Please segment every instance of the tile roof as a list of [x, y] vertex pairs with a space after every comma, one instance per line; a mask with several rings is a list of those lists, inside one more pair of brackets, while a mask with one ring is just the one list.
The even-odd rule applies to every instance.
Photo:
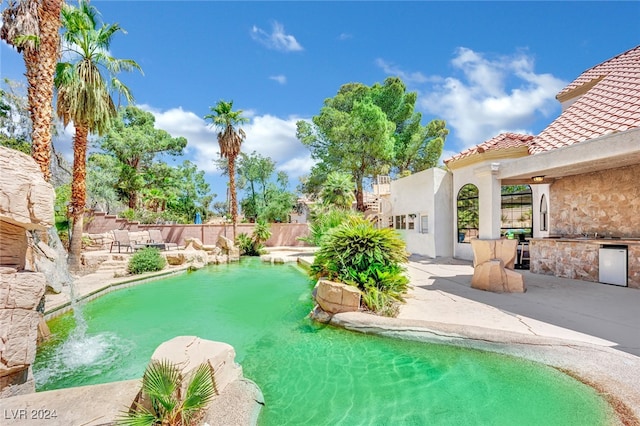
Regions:
[[581, 93], [581, 89], [587, 89], [584, 93], [534, 139], [529, 148], [531, 154], [548, 151], [612, 133], [625, 131], [634, 128], [640, 127], [640, 45], [587, 70], [558, 94], [557, 98], [572, 99], [571, 92]]
[[471, 156], [471, 155], [483, 153], [490, 150], [501, 150], [529, 145], [534, 138], [534, 135], [528, 135], [512, 133], [502, 133], [485, 142], [467, 149], [459, 153], [444, 161], [445, 164], [457, 160]]
[[640, 45], [587, 70], [555, 96], [563, 101], [578, 98], [569, 106], [548, 126], [537, 136], [508, 133], [504, 133], [459, 153], [444, 161], [444, 164], [491, 150], [498, 150], [528, 145], [530, 154], [548, 151], [605, 135], [640, 127]]

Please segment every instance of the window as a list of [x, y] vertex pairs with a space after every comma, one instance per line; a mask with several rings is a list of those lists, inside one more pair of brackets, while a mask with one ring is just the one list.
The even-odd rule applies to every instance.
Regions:
[[459, 190], [457, 198], [457, 219], [458, 241], [460, 243], [469, 243], [471, 237], [478, 236], [479, 209], [478, 188], [472, 184], [466, 184]]
[[412, 230], [416, 229], [415, 228], [415, 222], [416, 214], [409, 214], [407, 220], [407, 229]]
[[541, 198], [540, 209], [540, 230], [543, 231], [548, 231], [548, 207], [547, 203], [546, 196], [543, 194]]
[[523, 237], [528, 236], [532, 236], [532, 192], [530, 186], [526, 185], [513, 185], [509, 186], [503, 186], [501, 190], [501, 230], [503, 235], [513, 235], [517, 238], [521, 233]]
[[422, 216], [420, 216], [420, 232], [423, 233], [428, 233], [428, 216], [424, 215]]
[[396, 229], [406, 229], [406, 216], [404, 215], [400, 215], [396, 216]]

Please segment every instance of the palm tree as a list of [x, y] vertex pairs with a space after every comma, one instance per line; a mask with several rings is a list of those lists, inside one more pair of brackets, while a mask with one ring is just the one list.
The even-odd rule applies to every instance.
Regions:
[[78, 8], [67, 5], [62, 8], [62, 22], [65, 29], [62, 36], [66, 44], [68, 62], [60, 62], [56, 68], [55, 85], [58, 92], [56, 113], [62, 120], [65, 126], [73, 121], [75, 129], [73, 142], [74, 152], [71, 203], [73, 227], [70, 242], [69, 265], [71, 269], [79, 270], [83, 224], [83, 219], [86, 201], [86, 162], [87, 138], [90, 133], [105, 134], [117, 113], [110, 91], [120, 92], [130, 103], [133, 99], [129, 89], [115, 77], [116, 73], [141, 68], [135, 61], [128, 59], [115, 59], [109, 53], [109, 48], [113, 34], [123, 30], [116, 24], [99, 24], [97, 20], [98, 10], [83, 0], [79, 0]]
[[32, 143], [31, 150], [32, 156], [39, 165], [46, 181], [50, 181], [51, 175], [50, 167], [51, 151], [51, 131], [53, 88], [54, 75], [58, 58], [59, 42], [60, 14], [63, 0], [9, 0], [9, 5], [2, 13], [3, 23], [0, 32], [0, 38], [16, 48], [23, 56], [25, 63], [28, 86], [28, 96], [30, 116], [32, 121]]
[[210, 107], [212, 114], [207, 115], [203, 118], [212, 120], [212, 125], [220, 130], [217, 137], [220, 148], [220, 156], [227, 159], [229, 180], [230, 202], [231, 214], [233, 226], [233, 239], [237, 234], [237, 207], [235, 177], [235, 161], [240, 152], [241, 145], [246, 136], [244, 130], [240, 128], [236, 131], [235, 126], [248, 122], [248, 118], [242, 117], [243, 110], [232, 111], [233, 101], [227, 102], [221, 99], [214, 107]]
[[342, 172], [331, 172], [327, 177], [326, 181], [322, 187], [321, 196], [324, 204], [332, 204], [342, 209], [350, 209], [356, 198], [355, 195], [355, 185], [350, 175]]

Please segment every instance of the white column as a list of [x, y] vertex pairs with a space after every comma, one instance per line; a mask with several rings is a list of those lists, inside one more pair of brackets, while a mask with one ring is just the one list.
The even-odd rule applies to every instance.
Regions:
[[500, 167], [500, 163], [492, 163], [473, 170], [478, 180], [479, 200], [479, 238], [484, 239], [496, 239], [500, 238], [501, 213], [501, 180], [497, 177]]

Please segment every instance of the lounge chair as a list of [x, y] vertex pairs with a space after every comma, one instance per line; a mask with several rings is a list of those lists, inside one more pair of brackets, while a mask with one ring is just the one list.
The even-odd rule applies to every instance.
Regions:
[[129, 233], [127, 230], [113, 230], [114, 240], [111, 244], [110, 248], [110, 252], [112, 252], [114, 246], [118, 246], [118, 254], [124, 246], [129, 252], [129, 250], [133, 251], [146, 246], [143, 244], [139, 244], [130, 240]]
[[162, 246], [164, 250], [168, 250], [172, 247], [178, 248], [178, 244], [170, 242], [165, 242], [160, 230], [155, 230], [151, 229], [147, 232], [149, 232], [150, 243], [154, 244], [154, 246]]

